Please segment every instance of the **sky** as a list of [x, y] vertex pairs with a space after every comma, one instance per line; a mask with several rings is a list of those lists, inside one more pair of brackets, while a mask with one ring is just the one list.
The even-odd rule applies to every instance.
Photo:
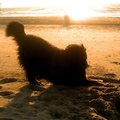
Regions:
[[52, 5], [51, 6], [58, 5], [71, 6], [69, 7], [73, 6], [75, 7], [77, 6], [82, 7], [86, 7], [97, 4], [114, 4], [119, 3], [120, 5], [120, 0], [0, 0], [1, 6], [2, 8], [9, 7], [24, 7], [41, 6], [45, 5], [44, 6]]

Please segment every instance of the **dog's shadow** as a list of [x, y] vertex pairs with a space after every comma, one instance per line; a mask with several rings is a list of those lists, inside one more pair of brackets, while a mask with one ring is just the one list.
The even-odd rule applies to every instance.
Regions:
[[[83, 104], [84, 100], [87, 96], [87, 94], [85, 95], [82, 94], [87, 93], [88, 93], [88, 91], [87, 87], [82, 87], [84, 86], [78, 87], [73, 87], [75, 88], [70, 87], [66, 87], [61, 85], [50, 85], [49, 83], [44, 86], [37, 86], [28, 84], [24, 86], [21, 88], [20, 89], [19, 93], [12, 95], [13, 93], [4, 95], [0, 94], [0, 96], [4, 97], [7, 99], [12, 99], [12, 101], [5, 106], [0, 108], [0, 113], [1, 119], [10, 120], [26, 120], [30, 119], [31, 120], [36, 119], [34, 120], [41, 119], [39, 120], [54, 119], [63, 119], [76, 118], [76, 119], [80, 117], [80, 115], [84, 113], [84, 115], [89, 116], [89, 111], [88, 107]], [[5, 85], [7, 81], [8, 80], [5, 80]], [[3, 81], [0, 83], [3, 84]], [[13, 79], [12, 82], [14, 81]], [[13, 100], [12, 98], [13, 96]]]
[[[70, 120], [89, 119], [96, 118], [96, 120], [99, 116], [101, 119], [105, 117], [106, 118], [108, 117], [106, 113], [109, 113], [112, 118], [115, 114], [118, 118], [120, 114], [119, 106], [120, 102], [119, 103], [120, 99], [118, 92], [117, 93], [118, 90], [114, 84], [113, 85], [105, 86], [85, 86], [71, 87], [60, 85], [52, 85], [48, 83], [44, 84], [44, 86], [38, 86], [27, 84], [20, 88], [19, 92], [15, 95], [14, 93], [9, 91], [9, 95], [8, 92], [1, 92], [0, 95], [1, 96], [7, 99], [11, 99], [13, 100], [6, 105], [7, 106], [1, 107], [0, 108], [0, 119], [5, 120], [39, 120], [47, 120], [62, 119], [62, 120], [66, 119]], [[17, 84], [16, 80], [14, 79], [9, 79], [9, 83], [7, 79], [5, 79], [0, 82], [1, 85], [4, 84], [10, 83], [11, 80], [12, 85]], [[110, 110], [114, 110], [114, 114], [112, 114]], [[111, 104], [108, 104], [108, 100], [109, 102], [111, 99]], [[3, 90], [3, 85], [0, 89], [1, 90]], [[119, 81], [116, 83], [116, 80], [115, 83], [116, 84], [119, 84]], [[109, 110], [108, 108], [109, 105]]]

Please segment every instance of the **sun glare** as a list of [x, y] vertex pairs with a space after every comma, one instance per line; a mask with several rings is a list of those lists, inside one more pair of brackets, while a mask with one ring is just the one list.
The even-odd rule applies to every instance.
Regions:
[[1, 7], [25, 7], [40, 6], [51, 6], [66, 7], [67, 10], [66, 10], [64, 14], [70, 15], [69, 16], [70, 18], [75, 20], [84, 19], [88, 17], [93, 17], [97, 15], [97, 12], [96, 12], [91, 9], [92, 7], [96, 7], [97, 9], [97, 5], [101, 4], [105, 4], [118, 3], [119, 0], [99, 0], [101, 1], [93, 0], [48, 0], [50, 1], [46, 0], [42, 1], [38, 0], [30, 0], [29, 2], [24, 0], [18, 0], [20, 1], [12, 0], [1, 0]]
[[72, 0], [72, 2], [67, 2], [69, 3], [68, 6], [68, 7], [72, 8], [68, 11], [67, 16], [68, 14], [70, 18], [74, 20], [79, 20], [84, 19], [90, 17], [99, 17], [100, 14], [97, 13], [97, 11], [93, 10], [94, 8], [98, 10], [101, 9], [102, 5], [109, 4], [118, 3], [118, 0], [105, 0], [107, 1], [103, 0], [98, 1], [96, 0], [88, 0], [90, 1], [86, 0], [81, 1], [83, 0]]
[[81, 4], [69, 4], [70, 9], [71, 8], [68, 12], [67, 15], [69, 15], [71, 19], [76, 20], [84, 19], [88, 17], [92, 17], [96, 15], [96, 12], [90, 9], [90, 8], [93, 6], [89, 4], [89, 5], [84, 2], [81, 2]]
[[86, 8], [78, 8], [73, 10], [72, 10], [67, 13], [70, 17], [71, 19], [76, 20], [84, 19], [88, 17], [92, 17], [95, 16], [96, 13], [93, 11]]

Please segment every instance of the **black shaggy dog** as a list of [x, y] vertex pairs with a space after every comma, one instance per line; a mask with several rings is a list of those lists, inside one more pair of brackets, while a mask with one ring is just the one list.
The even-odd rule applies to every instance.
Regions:
[[89, 82], [90, 81], [86, 79], [86, 75], [85, 70], [87, 66], [87, 63], [86, 58], [87, 60], [86, 50], [83, 45], [71, 45], [67, 46], [65, 50], [64, 49], [60, 49], [50, 44], [50, 43], [43, 39], [39, 37], [32, 35], [26, 35], [23, 24], [20, 23], [16, 21], [12, 22], [11, 22], [7, 25], [6, 32], [6, 36], [13, 36], [18, 46], [18, 57], [20, 65], [22, 66], [26, 73], [26, 77], [30, 83], [31, 84], [36, 84], [37, 82], [36, 77], [39, 76], [41, 80], [42, 79], [46, 79], [53, 83], [54, 84], [59, 85], [76, 86], [85, 84]]

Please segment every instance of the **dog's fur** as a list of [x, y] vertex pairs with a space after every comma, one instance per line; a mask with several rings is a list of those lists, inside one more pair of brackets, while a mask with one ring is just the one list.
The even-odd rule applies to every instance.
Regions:
[[77, 44], [68, 45], [64, 51], [64, 49], [60, 49], [50, 44], [50, 43], [43, 39], [39, 37], [32, 35], [26, 35], [25, 33], [23, 24], [20, 23], [16, 21], [15, 21], [8, 23], [6, 30], [6, 36], [13, 36], [18, 45], [18, 57], [20, 65], [23, 67], [26, 73], [26, 77], [31, 84], [35, 84], [36, 82], [36, 76], [38, 76], [42, 79], [43, 78], [48, 80], [54, 84], [60, 85], [75, 86], [81, 85], [87, 83], [85, 70], [87, 66], [87, 59], [86, 50], [83, 45], [75, 45]]

